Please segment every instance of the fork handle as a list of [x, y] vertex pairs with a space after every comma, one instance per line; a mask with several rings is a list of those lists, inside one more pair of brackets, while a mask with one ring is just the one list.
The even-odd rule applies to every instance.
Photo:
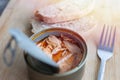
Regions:
[[100, 68], [98, 74], [98, 79], [96, 80], [103, 80], [105, 69], [106, 60], [101, 60]]

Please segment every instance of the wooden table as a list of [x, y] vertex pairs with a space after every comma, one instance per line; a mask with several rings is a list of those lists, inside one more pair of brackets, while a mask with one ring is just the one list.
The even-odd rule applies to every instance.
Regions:
[[[17, 48], [17, 52], [14, 63], [11, 67], [8, 67], [4, 64], [2, 56], [4, 48], [8, 41], [10, 37], [8, 30], [10, 28], [16, 27], [23, 31], [29, 36], [31, 35], [31, 31], [30, 33], [31, 27], [29, 22], [33, 15], [33, 13], [37, 8], [42, 7], [46, 5], [54, 3], [61, 0], [11, 0], [7, 7], [0, 18], [0, 80], [28, 80], [28, 78], [26, 66], [23, 56], [22, 50], [18, 49]], [[114, 56], [107, 62], [106, 67], [104, 78], [104, 80], [119, 80], [120, 78], [120, 67], [119, 69], [120, 63], [120, 41], [120, 26], [120, 17], [119, 0], [106, 0], [101, 0], [100, 4], [96, 4], [96, 6], [93, 12], [87, 16], [91, 15], [102, 24], [116, 25], [117, 27], [116, 39], [115, 44], [114, 52]], [[97, 80], [97, 75], [99, 67], [100, 61], [97, 55], [97, 46], [101, 30], [102, 30], [102, 26], [99, 25], [99, 26], [93, 28], [88, 31], [84, 32], [86, 33], [81, 34], [85, 39], [87, 43], [88, 49], [88, 53], [87, 60], [85, 68], [85, 72], [82, 80]], [[116, 9], [115, 7], [114, 5], [116, 5]], [[108, 3], [107, 1], [108, 1], [110, 2]], [[115, 2], [112, 2], [113, 1]]]

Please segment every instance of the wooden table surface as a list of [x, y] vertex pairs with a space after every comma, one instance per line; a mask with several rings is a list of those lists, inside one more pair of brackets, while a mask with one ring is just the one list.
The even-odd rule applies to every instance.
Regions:
[[[105, 73], [104, 78], [104, 80], [120, 80], [120, 36], [119, 38], [120, 34], [120, 4], [119, 6], [120, 1], [118, 0], [101, 0], [101, 2], [97, 2], [95, 7], [94, 11], [90, 14], [88, 16], [92, 15], [101, 25], [94, 27], [88, 31], [80, 34], [83, 36], [86, 41], [88, 49], [88, 54], [85, 68], [85, 72], [83, 77], [82, 80], [97, 80], [97, 75], [100, 63], [100, 61], [97, 55], [97, 47], [96, 47], [98, 43], [100, 34], [101, 31], [103, 26], [101, 26], [102, 24], [115, 25], [117, 26], [116, 40], [115, 41], [114, 55], [111, 59], [107, 61]], [[20, 29], [26, 33], [29, 37], [31, 35], [31, 31], [30, 33], [31, 28], [30, 23], [29, 24], [31, 18], [33, 15], [33, 13], [37, 8], [45, 6], [49, 4], [55, 3], [56, 2], [61, 0], [10, 0], [10, 2], [0, 18], [0, 80], [29, 80], [28, 77], [26, 65], [24, 60], [22, 50], [18, 49], [17, 48], [17, 52], [14, 63], [11, 67], [8, 67], [4, 64], [3, 59], [3, 51], [5, 47], [5, 46], [10, 38], [8, 31], [10, 28], [14, 28], [16, 27]], [[9, 54], [8, 56], [10, 56]]]

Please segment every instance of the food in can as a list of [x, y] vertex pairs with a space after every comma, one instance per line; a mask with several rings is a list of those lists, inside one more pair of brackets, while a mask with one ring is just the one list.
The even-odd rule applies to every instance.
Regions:
[[37, 42], [37, 46], [41, 48], [46, 54], [48, 56], [53, 60], [59, 65], [60, 70], [59, 74], [60, 73], [66, 72], [74, 68], [79, 64], [82, 59], [84, 51], [83, 52], [83, 48], [80, 47], [77, 42], [70, 38], [65, 35], [62, 34], [58, 36], [54, 35], [50, 35], [47, 37]]

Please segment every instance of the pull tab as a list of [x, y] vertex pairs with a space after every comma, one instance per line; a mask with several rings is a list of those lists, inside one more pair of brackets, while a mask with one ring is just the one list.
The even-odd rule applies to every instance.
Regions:
[[[11, 36], [11, 38], [5, 48], [3, 54], [3, 58], [4, 62], [7, 66], [11, 66], [13, 63], [15, 56], [17, 45], [16, 41], [13, 36], [12, 38]], [[13, 44], [13, 42], [14, 42], [14, 43]]]

